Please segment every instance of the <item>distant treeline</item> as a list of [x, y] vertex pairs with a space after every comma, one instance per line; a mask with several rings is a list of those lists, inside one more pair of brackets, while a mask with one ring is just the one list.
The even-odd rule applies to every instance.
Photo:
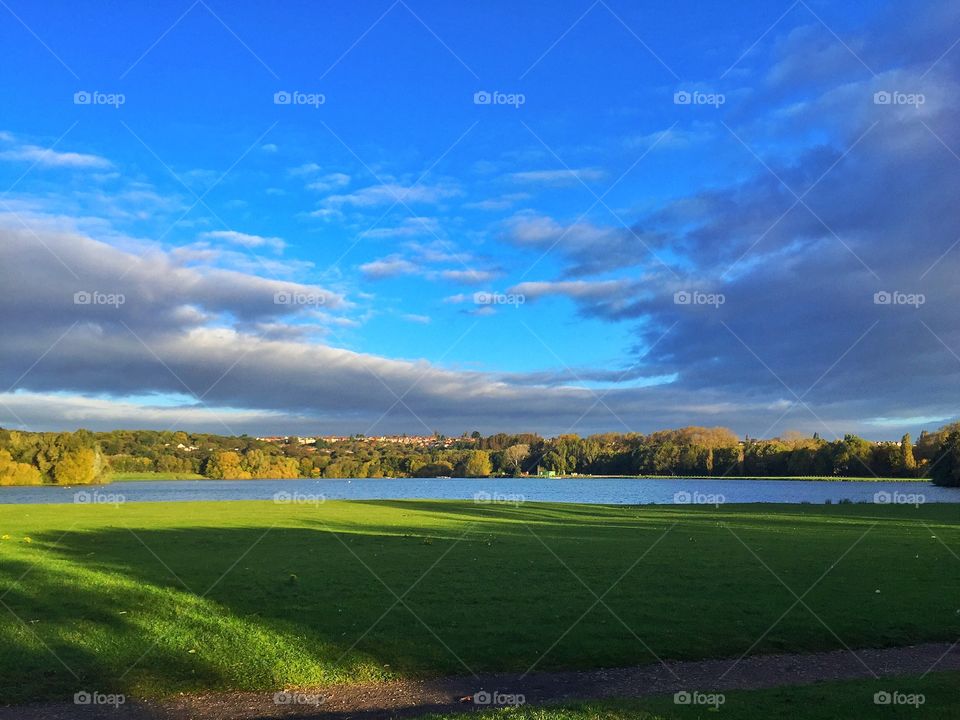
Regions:
[[306, 444], [295, 438], [273, 443], [246, 436], [234, 437], [181, 432], [135, 431], [52, 433], [32, 433], [0, 429], [0, 484], [84, 484], [103, 481], [113, 473], [193, 473], [215, 479], [467, 476], [546, 474], [765, 477], [809, 476], [826, 477], [927, 477], [942, 485], [960, 486], [960, 426], [959, 422], [934, 432], [922, 432], [915, 444], [907, 434], [898, 442], [873, 442], [851, 435], [830, 442], [815, 436], [741, 440], [728, 429], [692, 427], [641, 434], [563, 435], [548, 439], [532, 434], [466, 435], [453, 442], [422, 445], [368, 440], [360, 436], [334, 442], [321, 440]]

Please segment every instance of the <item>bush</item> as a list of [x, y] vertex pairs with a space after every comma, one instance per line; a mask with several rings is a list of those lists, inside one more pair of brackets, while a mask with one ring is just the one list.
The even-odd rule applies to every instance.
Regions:
[[426, 478], [430, 477], [449, 476], [453, 476], [453, 468], [449, 463], [443, 462], [439, 462], [421, 466], [416, 472], [416, 477]]

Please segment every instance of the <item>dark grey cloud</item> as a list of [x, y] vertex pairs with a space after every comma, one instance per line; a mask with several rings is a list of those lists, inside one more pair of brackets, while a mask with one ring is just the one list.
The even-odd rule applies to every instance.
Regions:
[[[909, 22], [881, 26], [843, 45], [821, 27], [798, 27], [775, 42], [775, 61], [745, 100], [751, 112], [731, 108], [718, 122], [709, 152], [738, 150], [751, 170], [730, 183], [676, 200], [638, 220], [631, 228], [598, 226], [582, 220], [568, 226], [549, 217], [517, 215], [506, 232], [513, 244], [548, 251], [562, 261], [561, 278], [542, 287], [570, 288], [583, 281], [598, 289], [613, 276], [633, 292], [611, 296], [565, 293], [588, 315], [638, 326], [637, 350], [650, 374], [680, 373], [672, 392], [716, 393], [736, 403], [804, 399], [799, 411], [816, 423], [847, 429], [869, 418], [894, 419], [884, 430], [916, 429], [914, 418], [955, 418], [960, 398], [960, 327], [957, 319], [960, 261], [960, 124], [960, 55], [945, 53], [955, 40], [938, 23], [958, 13], [940, 3]], [[875, 293], [922, 294], [922, 305], [876, 304]], [[922, 103], [876, 102], [875, 93], [922, 95]], [[675, 293], [721, 295], [722, 303], [675, 302]], [[897, 54], [909, 36], [909, 55]]]
[[[327, 293], [330, 315], [349, 308], [348, 300], [330, 291], [209, 268], [184, 268], [155, 247], [136, 254], [77, 235], [51, 232], [39, 227], [29, 231], [0, 229], [0, 280], [3, 284], [4, 341], [0, 347], [0, 405], [0, 424], [38, 429], [70, 427], [167, 426], [235, 432], [386, 432], [530, 429], [546, 432], [619, 430], [648, 431], [665, 424], [684, 424], [692, 414], [715, 423], [731, 422], [748, 411], [770, 419], [783, 408], [782, 400], [736, 403], [709, 389], [694, 395], [670, 387], [632, 388], [621, 385], [642, 378], [636, 370], [575, 372], [566, 382], [540, 374], [505, 376], [447, 369], [424, 362], [395, 360], [333, 347], [308, 338], [297, 320], [320, 309], [274, 304], [274, 293]], [[75, 304], [76, 292], [102, 293], [103, 303]], [[607, 390], [587, 388], [582, 383], [606, 383]], [[110, 295], [124, 295], [122, 304], [109, 304]]]

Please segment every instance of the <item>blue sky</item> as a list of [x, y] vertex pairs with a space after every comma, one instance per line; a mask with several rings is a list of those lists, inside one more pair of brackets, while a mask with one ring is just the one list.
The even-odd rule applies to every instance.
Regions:
[[[356, 3], [160, 3], [153, 7], [9, 3], [0, 13], [1, 76], [8, 100], [0, 108], [0, 210], [7, 309], [20, 318], [2, 362], [0, 424], [34, 428], [150, 424], [261, 432], [461, 432], [465, 430], [642, 431], [680, 424], [729, 425], [739, 432], [772, 435], [794, 429], [829, 436], [852, 430], [880, 438], [955, 418], [960, 340], [952, 314], [956, 212], [960, 143], [950, 118], [957, 105], [958, 13], [948, 4], [822, 3], [490, 3], [480, 6], [412, 1]], [[122, 307], [77, 306], [74, 291], [123, 295]], [[877, 303], [876, 292], [923, 297], [923, 301]], [[499, 93], [491, 104], [477, 103], [477, 93]]]

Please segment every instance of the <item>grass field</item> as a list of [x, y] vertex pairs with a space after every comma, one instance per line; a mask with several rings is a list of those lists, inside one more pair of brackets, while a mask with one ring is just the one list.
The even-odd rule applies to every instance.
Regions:
[[143, 696], [216, 689], [262, 689], [490, 670], [519, 670], [632, 665], [656, 661], [648, 648], [664, 659], [737, 656], [744, 652], [797, 651], [906, 644], [929, 640], [955, 640], [959, 634], [960, 512], [957, 505], [889, 506], [861, 505], [809, 506], [767, 505], [690, 506], [476, 505], [468, 502], [378, 501], [280, 505], [268, 502], [0, 506], [0, 703], [66, 697], [84, 687]]
[[[677, 706], [672, 697], [652, 698], [648, 700], [596, 702], [541, 709], [519, 707], [479, 713], [428, 716], [423, 720], [463, 720], [470, 717], [479, 720], [696, 720], [713, 717], [727, 717], [739, 720], [769, 720], [773, 718], [788, 718], [792, 720], [855, 720], [878, 718], [904, 719], [921, 717], [927, 720], [954, 720], [960, 716], [960, 696], [957, 692], [960, 676], [955, 673], [933, 673], [924, 678], [902, 678], [864, 681], [830, 682], [805, 687], [729, 692], [724, 694], [724, 701], [717, 712], [701, 706]], [[923, 695], [923, 705], [875, 705], [874, 693], [894, 691], [908, 695]]]

